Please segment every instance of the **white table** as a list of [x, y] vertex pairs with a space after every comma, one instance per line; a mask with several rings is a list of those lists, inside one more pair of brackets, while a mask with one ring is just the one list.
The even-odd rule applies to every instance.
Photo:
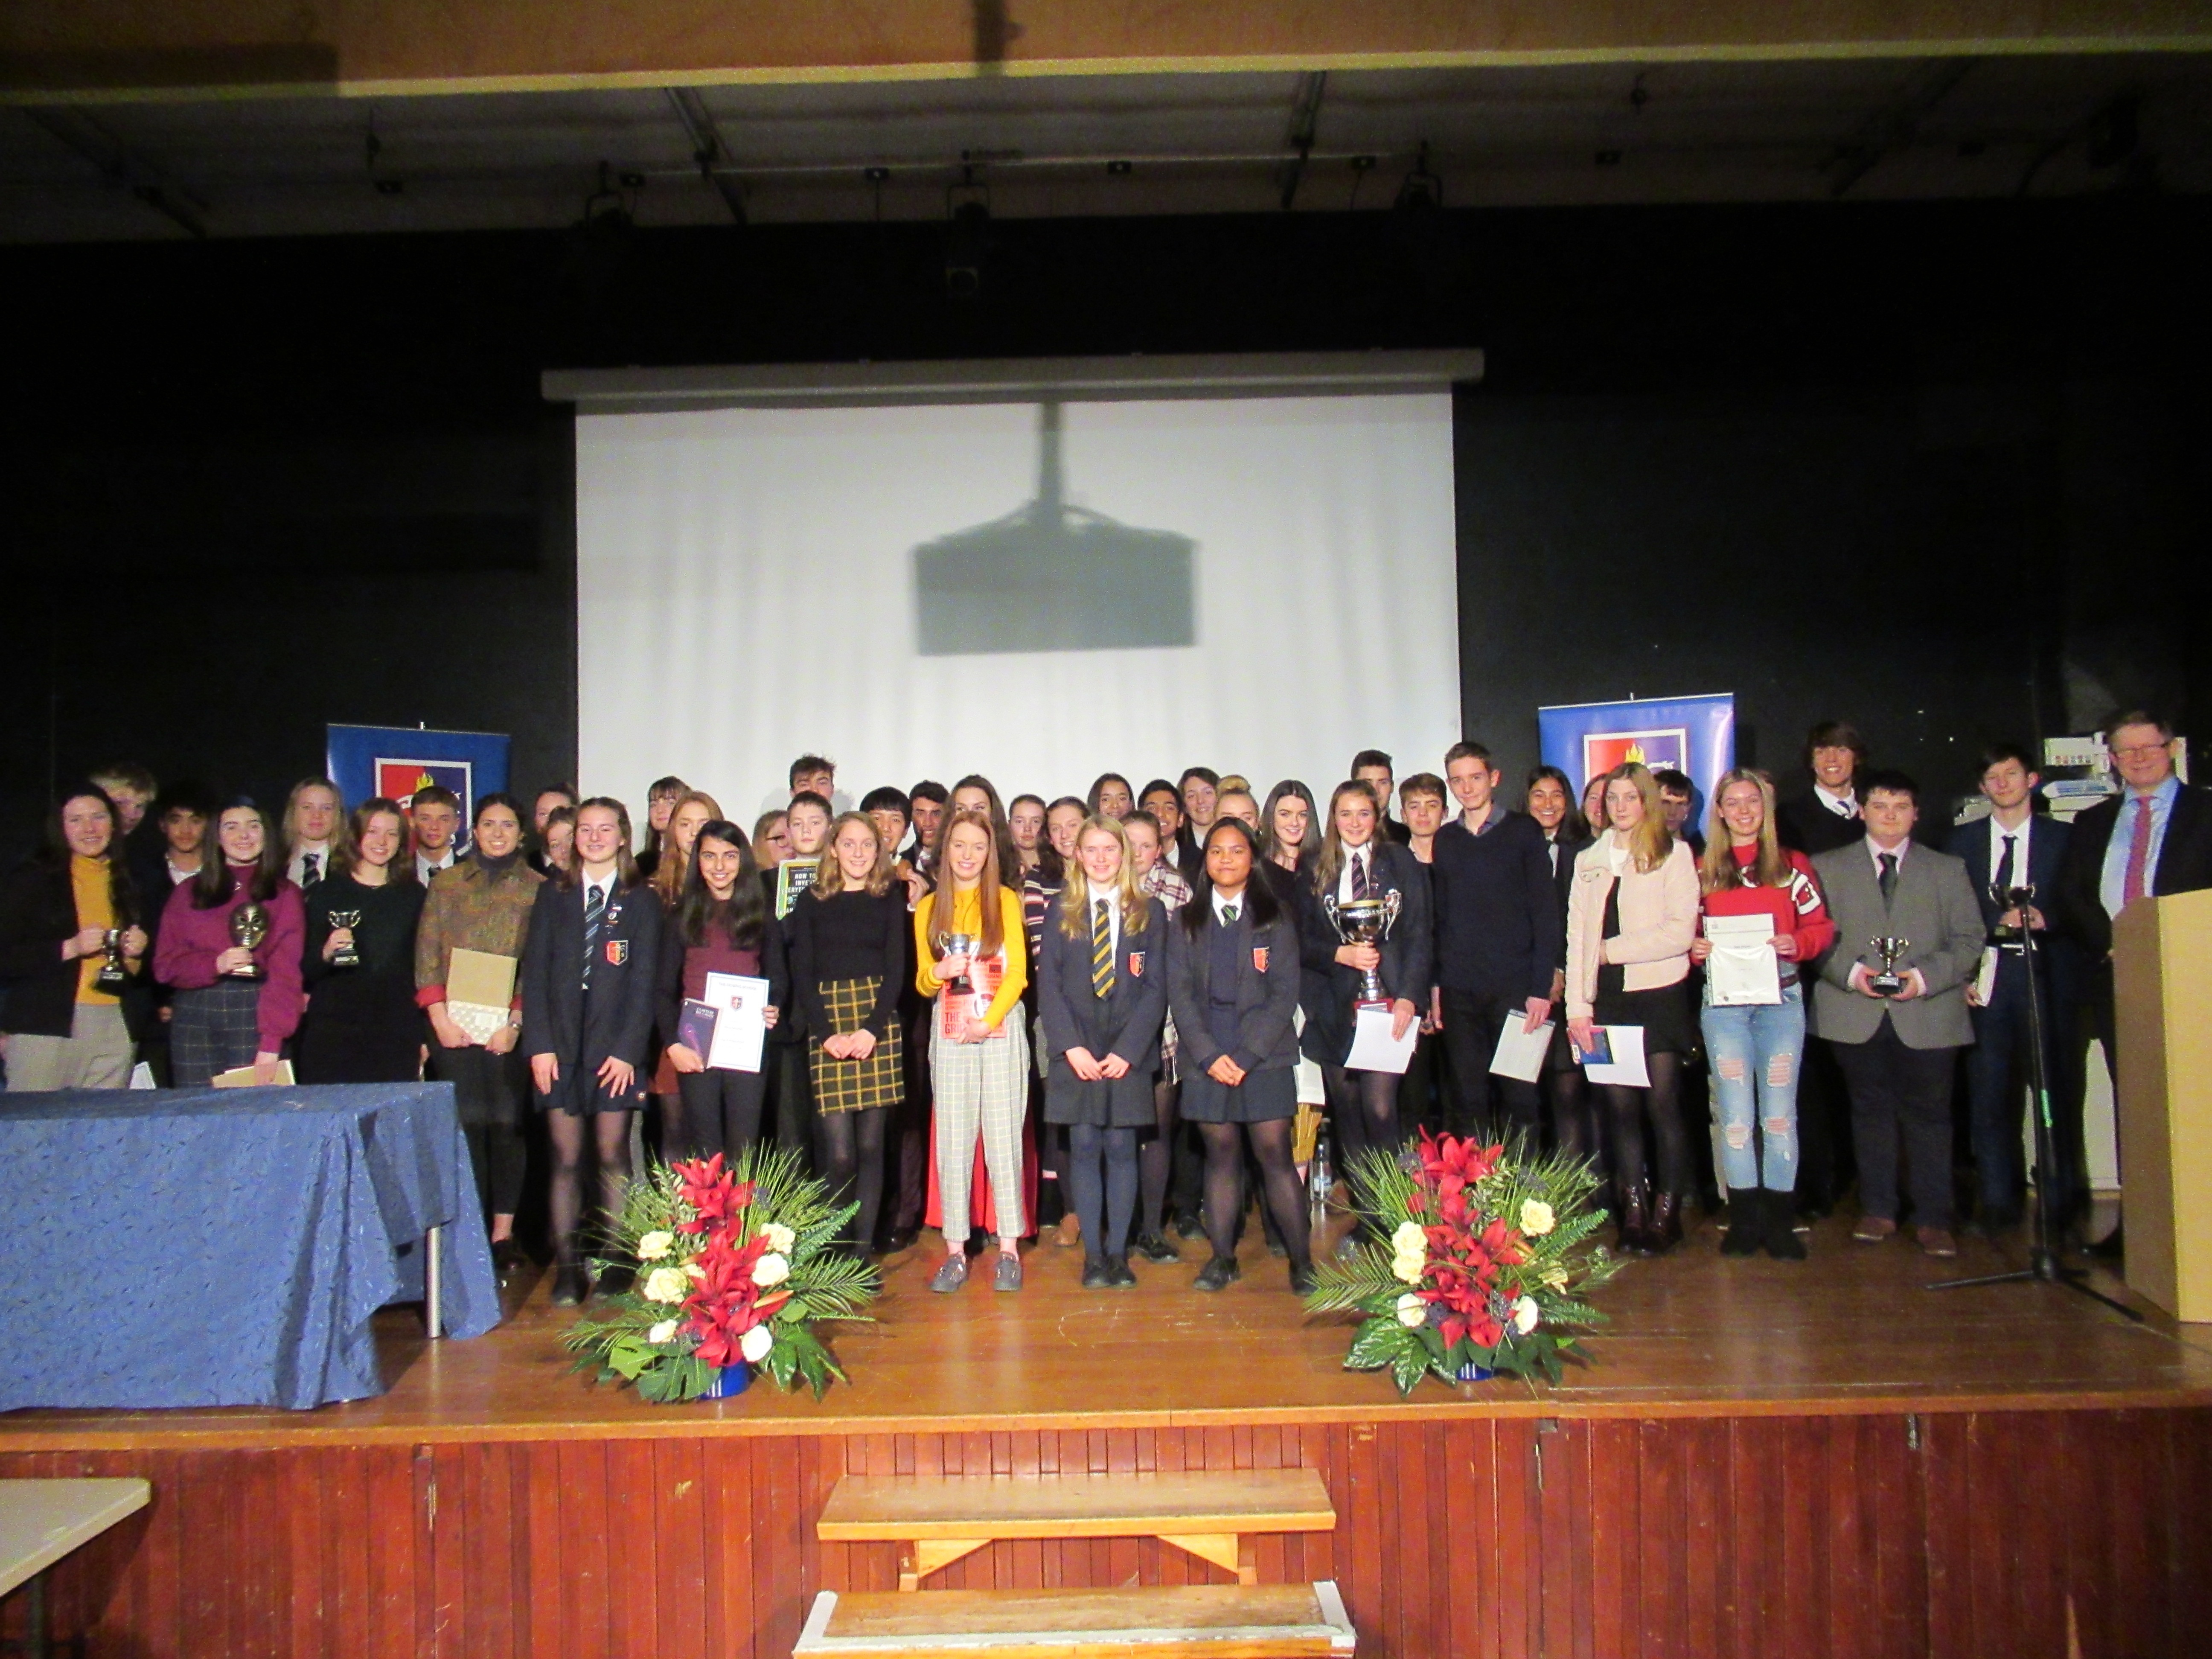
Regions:
[[143, 1478], [0, 1480], [0, 1596], [28, 1583], [27, 1652], [33, 1659], [46, 1659], [51, 1646], [44, 1587], [46, 1571], [69, 1553], [149, 1504], [151, 1486]]

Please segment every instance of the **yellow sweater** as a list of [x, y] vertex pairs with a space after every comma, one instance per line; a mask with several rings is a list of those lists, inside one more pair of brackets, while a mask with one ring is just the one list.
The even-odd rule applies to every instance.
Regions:
[[[1005, 975], [986, 1014], [986, 1024], [996, 1030], [1022, 996], [1026, 985], [1025, 935], [1020, 894], [1003, 886], [1000, 889]], [[917, 946], [916, 988], [924, 997], [933, 999], [942, 986], [933, 971], [938, 957], [932, 924], [936, 893], [926, 894], [913, 913]], [[971, 890], [956, 895], [951, 932], [980, 938], [982, 931], [981, 893]]]
[[[112, 903], [109, 866], [106, 860], [71, 854], [71, 882], [79, 928], [95, 927], [106, 930], [117, 927]], [[96, 952], [81, 958], [77, 1003], [115, 1006], [119, 999], [96, 988], [96, 981], [106, 960], [104, 954]]]

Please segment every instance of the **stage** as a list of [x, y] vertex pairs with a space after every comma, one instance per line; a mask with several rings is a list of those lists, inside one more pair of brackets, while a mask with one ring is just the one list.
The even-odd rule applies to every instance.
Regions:
[[[0, 1475], [146, 1474], [154, 1505], [57, 1573], [58, 1630], [87, 1632], [92, 1653], [787, 1654], [814, 1590], [893, 1587], [892, 1547], [817, 1543], [811, 1524], [841, 1473], [1003, 1474], [1310, 1466], [1322, 1470], [1340, 1516], [1335, 1532], [1263, 1541], [1262, 1580], [1337, 1579], [1368, 1654], [2068, 1653], [2117, 1654], [2180, 1652], [2212, 1612], [2212, 1531], [2198, 1517], [2212, 1479], [2212, 1329], [2130, 1321], [2050, 1285], [1927, 1293], [1927, 1282], [2009, 1264], [1984, 1242], [1941, 1264], [1902, 1244], [1855, 1245], [1837, 1219], [1816, 1229], [1806, 1264], [1721, 1259], [1711, 1224], [1667, 1260], [1632, 1264], [1602, 1297], [1612, 1319], [1561, 1386], [1428, 1384], [1402, 1402], [1382, 1375], [1345, 1372], [1346, 1327], [1305, 1317], [1254, 1233], [1240, 1283], [1212, 1297], [1188, 1289], [1202, 1245], [1179, 1267], [1139, 1265], [1136, 1291], [1081, 1291], [1079, 1252], [1036, 1247], [1020, 1295], [995, 1295], [980, 1274], [952, 1297], [927, 1292], [936, 1241], [890, 1261], [877, 1323], [832, 1333], [853, 1381], [818, 1401], [762, 1383], [730, 1402], [658, 1408], [571, 1372], [543, 1278], [509, 1289], [509, 1322], [479, 1340], [428, 1344], [404, 1310], [382, 1316], [385, 1397], [313, 1412], [21, 1413], [0, 1419]], [[998, 1543], [931, 1580], [945, 1588], [1200, 1582], [1215, 1570], [1152, 1541]]]

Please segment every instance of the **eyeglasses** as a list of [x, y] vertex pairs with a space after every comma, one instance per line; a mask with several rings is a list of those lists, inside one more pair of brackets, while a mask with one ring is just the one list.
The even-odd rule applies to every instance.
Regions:
[[2170, 747], [2169, 743], [2162, 742], [2158, 744], [2136, 745], [2116, 749], [2111, 751], [2114, 757], [2123, 760], [2137, 760], [2152, 758], [2166, 755]]

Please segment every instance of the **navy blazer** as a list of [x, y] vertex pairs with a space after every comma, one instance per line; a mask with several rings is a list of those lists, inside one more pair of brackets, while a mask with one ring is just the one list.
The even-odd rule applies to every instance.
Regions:
[[[2058, 884], [2058, 919], [2093, 959], [2102, 962], [2112, 950], [2112, 919], [2104, 908], [2101, 889], [2105, 860], [2127, 794], [2124, 793], [2088, 807], [2074, 819]], [[2212, 793], [2185, 784], [2172, 808], [2155, 865], [2148, 872], [2148, 890], [2155, 897], [2212, 887]]]
[[[1307, 1056], [1324, 1064], [1340, 1064], [1350, 1049], [1353, 1033], [1353, 1005], [1362, 978], [1358, 971], [1335, 961], [1335, 952], [1344, 945], [1315, 890], [1311, 871], [1302, 870], [1298, 888], [1298, 909], [1304, 969], [1303, 1000], [1306, 1018], [1303, 1045]], [[1431, 906], [1431, 871], [1406, 848], [1393, 842], [1376, 843], [1370, 868], [1371, 882], [1377, 895], [1394, 890], [1401, 893], [1401, 913], [1382, 945], [1379, 971], [1387, 996], [1412, 1001], [1419, 1013], [1425, 1015], [1435, 980], [1434, 938]], [[1543, 969], [1547, 990], [1550, 969]]]
[[[2031, 824], [2028, 869], [2014, 872], [2013, 882], [2015, 886], [2032, 886], [2035, 891], [2034, 906], [2044, 913], [2046, 921], [2056, 927], [2060, 878], [2072, 827], [2045, 815], [2037, 815]], [[1990, 891], [1995, 872], [1991, 860], [1990, 822], [1986, 817], [1954, 828], [1945, 850], [1964, 860], [1989, 933], [1995, 933], [2006, 906], [2000, 904]]]
[[[1115, 952], [1114, 985], [1105, 998], [1097, 996], [1091, 976], [1091, 945], [1088, 934], [1071, 939], [1060, 926], [1060, 903], [1056, 896], [1044, 916], [1038, 961], [1032, 965], [1031, 981], [1038, 992], [1040, 1033], [1049, 1063], [1047, 1090], [1103, 1089], [1124, 1109], [1112, 1114], [1114, 1122], [1133, 1114], [1142, 1122], [1152, 1122], [1152, 1082], [1159, 1065], [1161, 1036], [1168, 1000], [1166, 954], [1169, 918], [1158, 897], [1146, 897], [1143, 930], [1121, 929]], [[1115, 1054], [1128, 1063], [1128, 1075], [1109, 1082], [1086, 1085], [1075, 1078], [1064, 1056], [1073, 1048], [1084, 1048], [1097, 1060]]]
[[[1237, 1065], [1247, 1072], [1290, 1068], [1297, 1063], [1299, 1045], [1294, 1024], [1301, 987], [1300, 934], [1295, 915], [1285, 909], [1263, 927], [1254, 924], [1249, 902], [1238, 907], [1236, 1000], [1239, 1013], [1238, 1040], [1228, 1052]], [[1176, 1022], [1179, 1068], [1205, 1072], [1223, 1052], [1210, 1028], [1211, 969], [1208, 933], [1214, 924], [1210, 884], [1200, 879], [1191, 901], [1172, 920], [1166, 934], [1169, 1003]], [[1184, 924], [1187, 917], [1199, 923], [1195, 931]]]
[[[576, 1113], [635, 1109], [643, 1105], [651, 1084], [650, 1049], [664, 915], [659, 896], [646, 884], [611, 890], [592, 964], [591, 992], [587, 1001], [583, 988], [583, 888], [549, 878], [536, 893], [520, 970], [523, 1028], [520, 1050], [526, 1058], [546, 1053], [556, 1057], [561, 1073], [552, 1090], [538, 1098], [543, 1108]], [[617, 1096], [601, 1088], [596, 1073], [610, 1056], [629, 1062], [636, 1073], [630, 1091]]]

